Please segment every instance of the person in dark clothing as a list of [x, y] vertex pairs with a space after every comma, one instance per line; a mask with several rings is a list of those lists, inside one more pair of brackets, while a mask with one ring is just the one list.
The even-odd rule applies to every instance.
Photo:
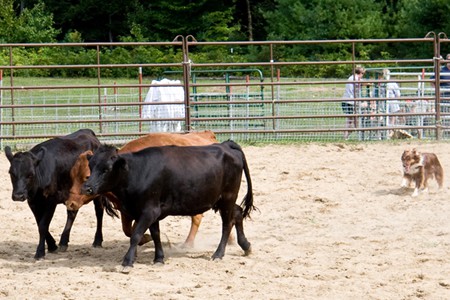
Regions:
[[[450, 112], [450, 99], [444, 99], [450, 96], [450, 62], [447, 62], [445, 66], [440, 69], [440, 86], [441, 106], [440, 111], [443, 112]], [[446, 60], [450, 60], [450, 53], [446, 55]], [[434, 75], [429, 78], [431, 79], [435, 79]], [[435, 83], [431, 83], [433, 87], [435, 87]], [[443, 80], [447, 81], [448, 80], [449, 82], [442, 82]]]

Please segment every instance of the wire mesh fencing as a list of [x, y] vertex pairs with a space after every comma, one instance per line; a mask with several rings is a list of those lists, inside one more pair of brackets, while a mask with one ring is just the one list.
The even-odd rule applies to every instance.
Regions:
[[[449, 97], [444, 89], [440, 89], [440, 77], [431, 79], [446, 61], [433, 52], [426, 58], [415, 58], [400, 60], [357, 60], [356, 48], [362, 49], [366, 44], [414, 42], [431, 45], [437, 41], [431, 38], [422, 39], [380, 40], [315, 41], [319, 45], [338, 42], [352, 47], [352, 59], [341, 61], [275, 61], [274, 46], [291, 47], [312, 46], [312, 41], [292, 41], [242, 42], [240, 47], [266, 47], [268, 56], [263, 62], [209, 62], [193, 63], [189, 58], [188, 42], [197, 48], [227, 50], [229, 45], [225, 43], [187, 41], [167, 43], [126, 43], [126, 47], [153, 47], [171, 50], [177, 46], [183, 54], [183, 62], [102, 65], [102, 48], [124, 47], [121, 43], [102, 44], [94, 50], [97, 62], [86, 65], [12, 65], [2, 67], [10, 73], [0, 81], [0, 144], [35, 143], [48, 138], [67, 134], [82, 128], [92, 128], [104, 142], [121, 143], [161, 128], [166, 131], [214, 130], [219, 140], [232, 139], [245, 142], [314, 141], [326, 142], [343, 141], [346, 131], [350, 132], [349, 139], [355, 141], [388, 140], [396, 137], [396, 133], [403, 132], [408, 138], [427, 139], [446, 139], [450, 128]], [[356, 65], [365, 65], [367, 72], [357, 97], [350, 99], [356, 108], [351, 115], [344, 113], [342, 106], [344, 92], [348, 79]], [[296, 70], [322, 68], [324, 66], [349, 70], [343, 78], [311, 78], [282, 76]], [[59, 69], [64, 72], [88, 69], [93, 77], [85, 78], [30, 77], [32, 70]], [[158, 85], [153, 82], [165, 78], [174, 80], [162, 88], [183, 90], [180, 97], [147, 101], [148, 93]], [[14, 49], [26, 47], [74, 47], [74, 44], [0, 45], [11, 49], [0, 54], [8, 56], [4, 61], [14, 62]], [[175, 111], [177, 107], [183, 107], [183, 115], [166, 115], [145, 114], [146, 111]], [[136, 79], [112, 77], [113, 71], [123, 70], [128, 74], [136, 74]], [[389, 85], [396, 82], [400, 95], [388, 96]], [[162, 77], [143, 75], [143, 69]], [[385, 69], [390, 69], [390, 78], [383, 76]], [[92, 49], [93, 45], [75, 45]], [[347, 126], [350, 119], [355, 126]]]
[[[241, 86], [227, 90], [223, 87], [216, 87], [209, 92], [203, 91], [190, 94], [190, 113], [191, 130], [214, 130], [222, 141], [229, 138], [239, 141], [249, 141], [274, 142], [283, 140], [304, 141], [341, 141], [347, 116], [343, 113], [341, 105], [345, 84], [330, 79], [325, 82], [320, 80], [299, 85]], [[48, 90], [15, 90], [12, 103], [9, 91], [2, 94], [2, 117], [1, 136], [20, 140], [32, 135], [61, 135], [86, 127], [90, 128], [101, 135], [105, 141], [120, 141], [129, 139], [152, 131], [164, 122], [180, 122], [181, 128], [185, 128], [186, 118], [173, 119], [149, 119], [142, 115], [142, 108], [146, 105], [163, 105], [167, 106], [184, 104], [184, 101], [174, 103], [164, 102], [157, 104], [142, 101], [149, 89], [134, 87], [111, 87], [107, 88], [79, 88], [75, 89], [55, 88]], [[374, 84], [362, 88], [362, 98], [355, 102], [357, 109], [355, 115], [357, 125], [349, 139], [357, 141], [389, 139], [394, 128], [401, 128], [410, 133], [412, 137], [427, 139], [436, 139], [436, 134], [432, 127], [435, 123], [435, 107], [433, 89], [415, 86], [405, 83], [400, 85], [402, 96], [398, 99], [388, 100], [383, 93], [381, 84]], [[397, 103], [400, 109], [394, 113], [389, 111], [388, 102]], [[399, 80], [412, 74], [397, 74], [395, 79]], [[298, 79], [285, 78], [280, 81], [291, 82]], [[244, 81], [236, 80], [235, 83], [240, 84]], [[126, 79], [123, 84], [130, 83]], [[46, 81], [39, 77], [40, 82]]]

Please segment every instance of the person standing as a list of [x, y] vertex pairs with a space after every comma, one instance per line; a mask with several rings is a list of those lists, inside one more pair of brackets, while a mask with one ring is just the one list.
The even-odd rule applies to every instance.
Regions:
[[[361, 93], [361, 83], [359, 83], [362, 79], [365, 73], [365, 69], [359, 66], [354, 69], [354, 74], [348, 78], [348, 82], [345, 86], [345, 91], [343, 97], [345, 100], [341, 102], [343, 112], [348, 115], [346, 118], [346, 128], [354, 128], [356, 125], [356, 118], [352, 116], [355, 112], [355, 100], [353, 99], [360, 97]], [[344, 139], [347, 140], [349, 136], [349, 131], [344, 131]]]
[[[386, 83], [385, 87], [386, 91], [386, 98], [398, 98], [402, 95], [401, 94], [399, 86], [397, 82], [391, 82], [391, 81]], [[400, 110], [399, 99], [394, 99], [396, 100], [388, 100], [387, 103], [387, 112], [388, 114], [394, 114], [399, 112]], [[385, 80], [390, 80], [390, 72], [387, 68], [383, 70], [383, 75]], [[396, 125], [396, 121], [397, 117], [389, 115], [389, 125]]]
[[[447, 62], [445, 66], [440, 69], [440, 90], [441, 88], [440, 95], [442, 97], [450, 97], [450, 62]], [[450, 112], [450, 99], [444, 99], [446, 100], [441, 99], [441, 103], [440, 110], [442, 112]], [[450, 53], [446, 55], [446, 60], [450, 60]], [[431, 79], [435, 79], [435, 75], [434, 75], [429, 78]], [[435, 88], [435, 84], [432, 81], [431, 85]], [[449, 82], [442, 82], [442, 80], [449, 80]]]

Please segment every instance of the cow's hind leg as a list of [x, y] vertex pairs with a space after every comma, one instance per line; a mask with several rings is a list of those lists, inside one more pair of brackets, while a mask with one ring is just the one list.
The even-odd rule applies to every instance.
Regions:
[[237, 236], [238, 243], [240, 247], [244, 250], [245, 255], [249, 255], [251, 252], [251, 244], [247, 239], [244, 233], [243, 222], [243, 211], [241, 207], [237, 205], [235, 205], [234, 216], [235, 220], [235, 224]]
[[161, 241], [160, 238], [160, 231], [159, 222], [157, 221], [150, 226], [150, 231], [152, 238], [154, 242], [155, 250], [154, 264], [160, 263], [163, 264], [164, 262], [164, 254]]
[[[120, 216], [122, 225], [122, 229], [124, 233], [127, 237], [131, 237], [131, 236], [136, 225], [136, 223], [133, 223], [133, 218], [127, 214], [121, 211]], [[144, 234], [141, 240], [138, 245], [140, 246], [147, 243], [151, 240], [149, 234]]]
[[220, 213], [222, 220], [222, 234], [220, 242], [218, 247], [212, 257], [213, 260], [220, 259], [222, 259], [225, 253], [225, 249], [231, 233], [232, 228], [234, 224], [234, 219], [233, 215], [234, 215], [233, 211], [230, 209], [220, 209]]
[[48, 250], [51, 253], [56, 252], [58, 250], [58, 246], [56, 245], [56, 241], [50, 233], [51, 232], [48, 232], [45, 239], [47, 244]]
[[192, 216], [191, 219], [191, 225], [189, 233], [183, 245], [184, 247], [191, 248], [193, 247], [196, 235], [201, 222], [203, 217], [203, 214], [197, 214], [199, 215]]
[[67, 250], [69, 241], [70, 239], [70, 232], [77, 214], [78, 213], [77, 209], [76, 211], [67, 210], [67, 217], [65, 226], [61, 235], [60, 241], [59, 243], [60, 251], [64, 252]]
[[[195, 238], [202, 220], [203, 216], [203, 214], [197, 214], [199, 215], [192, 216], [191, 219], [191, 225], [189, 233], [184, 243], [183, 242], [183, 247], [190, 248], [194, 247]], [[229, 245], [234, 244], [234, 237], [232, 233], [231, 233], [229, 237], [228, 242]]]

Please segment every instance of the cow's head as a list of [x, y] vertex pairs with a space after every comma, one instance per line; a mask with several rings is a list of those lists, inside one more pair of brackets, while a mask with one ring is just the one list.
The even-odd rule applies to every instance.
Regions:
[[90, 174], [89, 164], [88, 157], [93, 156], [93, 151], [89, 150], [80, 154], [78, 158], [72, 168], [70, 172], [70, 176], [72, 180], [72, 186], [70, 190], [69, 197], [65, 202], [68, 210], [76, 210], [80, 209], [83, 205], [88, 203], [96, 197], [96, 195], [84, 195], [80, 193], [83, 183], [89, 178]]
[[89, 163], [90, 175], [86, 182], [82, 185], [81, 194], [90, 196], [98, 194], [103, 194], [114, 190], [117, 184], [121, 181], [128, 169], [125, 159], [119, 156], [117, 148], [107, 145], [103, 145], [91, 156], [87, 156]]
[[31, 152], [18, 152], [13, 154], [10, 147], [6, 145], [5, 149], [5, 153], [10, 163], [10, 167], [9, 172], [13, 188], [12, 197], [13, 201], [24, 201], [28, 199], [30, 193], [34, 193], [39, 186], [39, 172], [37, 171], [37, 167], [46, 153], [46, 148], [42, 147], [35, 155]]

